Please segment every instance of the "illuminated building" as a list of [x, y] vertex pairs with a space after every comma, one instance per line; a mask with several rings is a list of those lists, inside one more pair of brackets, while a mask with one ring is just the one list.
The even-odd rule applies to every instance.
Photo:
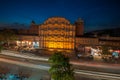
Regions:
[[18, 40], [16, 42], [17, 46], [23, 46], [21, 47], [25, 46], [31, 48], [32, 47], [33, 48], [37, 48], [38, 50], [39, 46], [39, 35], [38, 37], [39, 33], [39, 25], [36, 25], [34, 21], [32, 21], [30, 28], [31, 29], [22, 29], [18, 30], [18, 34], [17, 32], [18, 36]]
[[113, 46], [118, 47], [116, 46], [120, 47], [120, 37], [116, 37], [106, 36], [108, 37], [104, 36], [100, 36], [102, 37], [99, 37], [99, 45], [103, 45], [106, 46], [104, 45], [109, 46]]
[[78, 18], [79, 19], [75, 22], [76, 34], [74, 35], [79, 36], [83, 36], [84, 34], [84, 21], [82, 19]]
[[98, 46], [99, 42], [99, 39], [98, 38], [86, 37], [76, 37], [76, 43], [75, 47], [77, 52], [83, 54], [83, 53], [90, 54], [91, 52], [91, 47], [96, 46]]
[[31, 47], [35, 48], [39, 48], [39, 37], [35, 35], [19, 35], [19, 37], [17, 41], [16, 42], [17, 45], [20, 46], [25, 46], [31, 48]]
[[48, 18], [44, 23], [39, 26], [39, 30], [40, 44], [40, 48], [43, 49], [63, 49], [70, 50], [74, 50], [75, 36], [75, 26], [71, 24], [70, 23], [67, 19], [60, 17], [51, 17], [53, 18]]

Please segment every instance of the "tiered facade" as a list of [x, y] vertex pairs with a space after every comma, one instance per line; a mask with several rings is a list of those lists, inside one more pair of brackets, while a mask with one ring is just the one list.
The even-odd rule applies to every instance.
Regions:
[[60, 17], [51, 17], [53, 18], [48, 18], [43, 24], [39, 26], [39, 30], [40, 44], [40, 48], [43, 49], [61, 49], [74, 50], [75, 34], [75, 26], [71, 24], [70, 23], [69, 21], [64, 18]]

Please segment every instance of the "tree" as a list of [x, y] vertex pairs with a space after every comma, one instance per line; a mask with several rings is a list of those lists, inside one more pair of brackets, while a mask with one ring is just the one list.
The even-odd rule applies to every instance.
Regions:
[[69, 64], [69, 58], [64, 55], [60, 52], [56, 52], [49, 58], [49, 62], [51, 63], [51, 68], [49, 69], [49, 73], [50, 73], [53, 80], [74, 80], [74, 73], [72, 67], [71, 69], [71, 64]]
[[8, 47], [9, 45], [9, 43], [13, 41], [17, 40], [17, 36], [16, 35], [12, 30], [8, 29], [4, 29], [1, 33], [0, 31], [0, 41], [6, 43], [7, 43]]

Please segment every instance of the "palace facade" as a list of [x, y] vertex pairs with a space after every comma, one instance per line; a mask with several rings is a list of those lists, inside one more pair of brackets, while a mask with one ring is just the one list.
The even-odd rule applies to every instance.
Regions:
[[75, 36], [75, 26], [71, 24], [70, 23], [67, 19], [59, 17], [55, 17], [51, 18], [48, 18], [44, 23], [39, 26], [39, 30], [40, 44], [40, 48], [45, 49], [45, 48], [48, 49], [65, 49], [74, 50]]

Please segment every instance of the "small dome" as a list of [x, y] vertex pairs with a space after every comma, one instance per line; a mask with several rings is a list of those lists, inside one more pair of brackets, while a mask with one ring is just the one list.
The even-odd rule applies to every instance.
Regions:
[[35, 22], [36, 21], [32, 20], [31, 24], [35, 24]]
[[78, 18], [76, 22], [78, 23], [83, 22], [85, 22], [80, 18]]

